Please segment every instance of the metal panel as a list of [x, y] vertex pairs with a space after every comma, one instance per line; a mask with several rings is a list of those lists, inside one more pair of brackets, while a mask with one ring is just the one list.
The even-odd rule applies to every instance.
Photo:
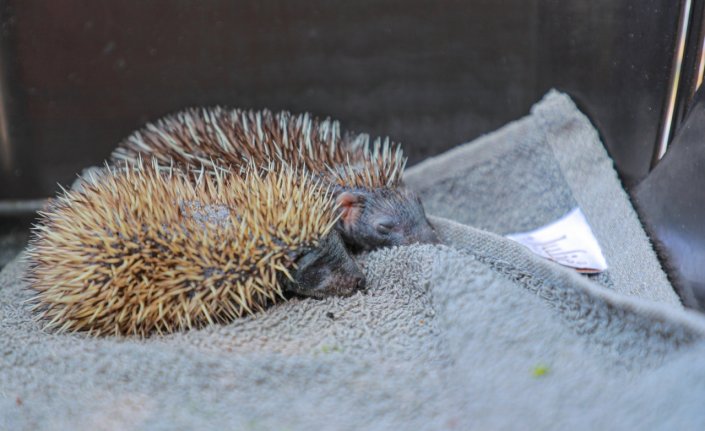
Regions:
[[642, 220], [645, 225], [673, 285], [685, 305], [705, 311], [705, 229], [705, 195], [702, 191], [705, 183], [705, 153], [702, 148], [705, 138], [705, 90], [701, 89], [696, 95], [694, 104], [665, 156], [644, 181], [634, 188], [633, 197]]
[[646, 175], [656, 139], [674, 44], [679, 3], [665, 0], [527, 1], [447, 1], [389, 0], [292, 2], [281, 0], [244, 1], [128, 0], [118, 2], [105, 0], [5, 0], [1, 5], [0, 79], [0, 125], [6, 124], [0, 137], [0, 199], [44, 197], [54, 193], [57, 181], [67, 185], [82, 167], [101, 162], [119, 140], [144, 122], [189, 105], [227, 104], [232, 106], [307, 111], [340, 118], [348, 128], [388, 135], [404, 143], [413, 162], [476, 137], [525, 114], [533, 102], [552, 86], [569, 92], [595, 121], [625, 181], [630, 184]]

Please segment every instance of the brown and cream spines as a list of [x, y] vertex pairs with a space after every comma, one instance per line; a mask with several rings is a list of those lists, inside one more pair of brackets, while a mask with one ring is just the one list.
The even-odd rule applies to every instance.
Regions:
[[329, 180], [345, 187], [359, 187], [368, 189], [397, 187], [401, 180], [406, 161], [400, 146], [385, 139], [378, 138], [372, 142], [367, 134], [348, 134], [341, 136], [339, 122], [329, 119], [320, 120], [307, 114], [294, 115], [288, 112], [229, 110], [219, 107], [207, 108], [191, 108], [160, 119], [129, 136], [112, 154], [112, 160], [136, 162], [139, 157], [154, 157], [164, 164], [174, 162], [178, 165], [209, 163], [213, 161], [224, 166], [238, 166], [251, 162], [259, 166], [279, 161], [292, 166], [300, 166], [318, 174], [327, 174]]
[[341, 134], [339, 123], [330, 119], [320, 120], [307, 114], [293, 115], [288, 112], [252, 111], [215, 107], [187, 109], [148, 124], [128, 137], [112, 154], [113, 162], [136, 162], [141, 157], [147, 159], [154, 157], [163, 163], [179, 166], [196, 163], [216, 163], [237, 169], [244, 164], [290, 166], [307, 169], [332, 186], [340, 209], [340, 219], [336, 227], [351, 248], [357, 250], [371, 250], [379, 247], [411, 244], [417, 242], [436, 242], [436, 236], [425, 215], [422, 204], [414, 193], [400, 186], [406, 160], [400, 146], [379, 138], [371, 142], [368, 135]]
[[[335, 203], [328, 187], [301, 170], [280, 167], [276, 173], [262, 174], [260, 169], [246, 168], [242, 174], [234, 175], [223, 169], [214, 169], [215, 175], [203, 175], [203, 171], [174, 169], [154, 164], [128, 164], [110, 168], [107, 174], [86, 181], [80, 190], [66, 191], [43, 211], [33, 233], [27, 257], [30, 267], [27, 280], [36, 293], [32, 301], [46, 327], [66, 331], [87, 331], [96, 335], [115, 334], [146, 336], [154, 332], [166, 333], [230, 320], [257, 311], [282, 298], [284, 290], [317, 296], [350, 294], [364, 283], [364, 277], [345, 249], [337, 233], [330, 230], [336, 221]], [[220, 215], [214, 219], [193, 216], [194, 203], [205, 212], [215, 208]]]

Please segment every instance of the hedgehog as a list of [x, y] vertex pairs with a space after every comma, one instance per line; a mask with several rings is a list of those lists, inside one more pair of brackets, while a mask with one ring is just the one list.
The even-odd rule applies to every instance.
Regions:
[[341, 134], [339, 123], [330, 119], [320, 120], [307, 114], [293, 115], [289, 112], [251, 111], [215, 107], [189, 109], [167, 116], [136, 131], [118, 146], [111, 156], [113, 162], [127, 161], [134, 162], [141, 157], [155, 157], [163, 163], [174, 163], [181, 165], [214, 161], [219, 164], [236, 167], [246, 163], [265, 165], [271, 162], [306, 168], [331, 185], [339, 205], [340, 217], [336, 226], [349, 248], [355, 251], [367, 251], [387, 246], [437, 242], [437, 237], [425, 214], [422, 203], [416, 194], [402, 186], [401, 180], [406, 161], [400, 146], [380, 137], [371, 144], [369, 134]]
[[[28, 283], [35, 292], [30, 301], [46, 328], [61, 331], [86, 331], [95, 335], [134, 335], [145, 337], [153, 333], [167, 333], [232, 321], [238, 317], [258, 312], [292, 294], [321, 298], [332, 295], [347, 296], [364, 287], [365, 277], [345, 247], [340, 235], [332, 228], [337, 219], [335, 201], [328, 186], [304, 171], [285, 168], [265, 175], [252, 167], [243, 175], [216, 168], [217, 175], [205, 175], [194, 170], [184, 171], [154, 163], [113, 166], [104, 175], [87, 179], [79, 190], [65, 191], [44, 210], [34, 228], [27, 255], [29, 263]], [[204, 208], [219, 208], [215, 217], [195, 217]]]

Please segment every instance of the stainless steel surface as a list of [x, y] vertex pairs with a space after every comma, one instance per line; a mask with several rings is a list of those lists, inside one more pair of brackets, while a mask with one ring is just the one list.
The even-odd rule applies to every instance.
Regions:
[[698, 24], [697, 29], [693, 28], [690, 32], [695, 32], [697, 40], [695, 40], [696, 48], [696, 63], [694, 67], [694, 76], [693, 81], [690, 87], [688, 97], [690, 102], [692, 100], [696, 92], [702, 84], [705, 71], [705, 14], [702, 14], [698, 17], [694, 17], [693, 21]]
[[644, 224], [671, 282], [683, 301], [684, 305], [705, 311], [705, 227], [705, 195], [702, 191], [705, 183], [705, 152], [703, 146], [705, 131], [705, 93], [702, 88], [696, 95], [692, 106], [682, 126], [675, 135], [668, 151], [664, 157], [644, 181], [634, 188], [632, 196], [642, 222]]
[[2, 37], [0, 40], [0, 174], [4, 177], [10, 176], [14, 161], [9, 132], [9, 125], [7, 115], [7, 110], [9, 107], [9, 102], [7, 98], [9, 89], [6, 77], [7, 62], [12, 61], [10, 58], [10, 50], [5, 46], [6, 38]]
[[5, 216], [14, 216], [34, 213], [42, 209], [46, 205], [47, 201], [46, 199], [31, 199], [29, 200], [4, 200], [0, 201], [0, 217]]
[[[665, 148], [657, 147], [653, 160], [653, 167], [659, 160], [658, 155], [663, 156], [666, 150], [670, 150], [676, 135], [686, 119], [693, 104], [694, 95], [702, 82], [705, 65], [705, 0], [680, 1], [682, 9], [679, 24], [681, 29], [687, 28], [685, 35], [685, 45], [681, 37], [675, 45], [680, 48], [674, 54], [672, 65], [674, 72], [671, 76], [673, 85], [669, 91], [669, 97], [664, 101], [663, 118], [659, 132], [660, 139], [666, 143]], [[689, 13], [685, 14], [685, 7], [689, 7]], [[680, 71], [675, 67], [680, 63]], [[669, 109], [669, 103], [674, 109]]]
[[682, 67], [692, 7], [692, 0], [683, 0], [681, 3], [681, 9], [678, 24], [676, 50], [673, 56], [671, 69], [665, 104], [662, 113], [662, 117], [656, 149], [652, 166], [656, 164], [666, 153], [671, 136], [672, 124], [676, 106], [679, 84], [682, 72]]
[[43, 198], [56, 193], [57, 182], [68, 186], [83, 167], [101, 163], [120, 139], [147, 121], [188, 106], [221, 104], [249, 108], [287, 109], [337, 117], [350, 129], [391, 136], [404, 144], [412, 163], [488, 132], [526, 114], [531, 105], [553, 86], [569, 93], [596, 124], [626, 185], [633, 184], [649, 172], [668, 86], [671, 60], [675, 44], [680, 3], [669, 0], [561, 0], [453, 1], [385, 0], [288, 2], [283, 0], [240, 1], [134, 0], [6, 0], [0, 3], [0, 56], [6, 87], [0, 102], [5, 112], [7, 137], [0, 161], [0, 176], [0, 200]]
[[29, 239], [31, 223], [34, 221], [32, 217], [8, 217], [0, 216], [0, 269], [17, 257], [26, 246]]
[[702, 42], [700, 45], [699, 56], [696, 73], [696, 80], [691, 92], [691, 98], [702, 84], [703, 78], [703, 74], [705, 71], [705, 38], [701, 38]]

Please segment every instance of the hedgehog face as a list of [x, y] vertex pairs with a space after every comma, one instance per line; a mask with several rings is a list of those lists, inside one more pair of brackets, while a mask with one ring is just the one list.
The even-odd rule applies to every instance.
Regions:
[[437, 243], [438, 239], [436, 233], [426, 217], [424, 209], [419, 197], [409, 190], [402, 188], [381, 188], [374, 190], [365, 190], [343, 191], [338, 195], [337, 200], [341, 209], [341, 216], [337, 226], [341, 233], [345, 242], [355, 251], [368, 251], [383, 247], [408, 245], [416, 243]]
[[357, 290], [365, 287], [365, 277], [346, 249], [340, 236], [336, 231], [332, 231], [321, 240], [319, 246], [308, 250], [297, 259], [297, 269], [291, 272], [294, 282], [287, 280], [283, 283], [287, 290], [302, 295], [320, 298], [333, 295], [340, 296], [350, 296]]

